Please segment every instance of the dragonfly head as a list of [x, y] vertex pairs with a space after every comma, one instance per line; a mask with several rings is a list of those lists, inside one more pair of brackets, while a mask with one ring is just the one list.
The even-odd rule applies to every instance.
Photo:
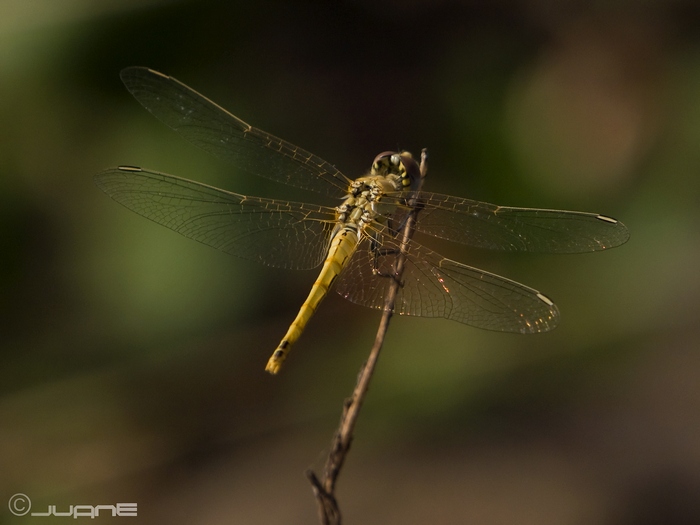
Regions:
[[395, 179], [397, 183], [397, 191], [417, 190], [420, 179], [420, 169], [418, 164], [410, 153], [406, 151], [398, 152], [387, 151], [379, 154], [374, 160], [372, 165], [371, 172], [371, 176], [381, 176]]

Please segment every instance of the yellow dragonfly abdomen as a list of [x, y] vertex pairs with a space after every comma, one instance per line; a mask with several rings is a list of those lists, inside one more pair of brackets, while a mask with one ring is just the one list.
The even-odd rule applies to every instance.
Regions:
[[326, 296], [332, 284], [344, 268], [356, 249], [359, 242], [357, 228], [353, 226], [345, 226], [334, 235], [327, 257], [318, 277], [314, 283], [306, 300], [301, 307], [295, 319], [290, 326], [286, 334], [268, 361], [265, 370], [272, 374], [276, 374], [280, 369], [292, 346], [298, 339], [321, 302]]

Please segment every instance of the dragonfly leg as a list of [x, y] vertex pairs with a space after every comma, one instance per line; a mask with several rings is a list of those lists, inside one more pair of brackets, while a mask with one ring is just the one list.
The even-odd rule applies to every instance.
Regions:
[[403, 288], [404, 283], [399, 278], [392, 265], [391, 271], [384, 270], [381, 267], [380, 257], [385, 257], [391, 255], [398, 255], [399, 251], [393, 248], [380, 248], [376, 247], [376, 244], [373, 240], [371, 248], [374, 255], [372, 271], [374, 275], [381, 277], [392, 278]]
[[379, 277], [390, 278], [396, 281], [397, 282], [399, 286], [403, 287], [404, 285], [404, 281], [400, 280], [396, 272], [388, 272], [382, 271], [378, 269], [373, 269], [373, 274]]

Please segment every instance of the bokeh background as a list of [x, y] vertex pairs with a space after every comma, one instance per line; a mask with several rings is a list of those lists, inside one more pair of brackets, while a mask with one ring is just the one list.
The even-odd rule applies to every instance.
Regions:
[[147, 113], [125, 90], [117, 75], [124, 66], [145, 65], [177, 77], [249, 122], [321, 156], [351, 176], [361, 175], [380, 150], [429, 148], [431, 160], [426, 189], [502, 204], [593, 211], [620, 218], [631, 229], [631, 242], [610, 252], [572, 256], [499, 254], [436, 243], [442, 253], [536, 287], [554, 298], [563, 314], [560, 327], [550, 334], [531, 336], [490, 333], [442, 320], [394, 318], [337, 492], [346, 524], [700, 524], [700, 2], [687, 0], [582, 2], [549, 0], [297, 2], [6, 0], [0, 3], [0, 507], [1, 523], [39, 523], [42, 518], [12, 517], [5, 502], [15, 493], [27, 493], [38, 512], [50, 505], [139, 503], [137, 524], [316, 524], [316, 506], [303, 471], [321, 467], [342, 407], [371, 344], [380, 315], [331, 296], [324, 303], [278, 378], [264, 374], [263, 367], [306, 295], [316, 273], [275, 270], [230, 257], [183, 238], [120, 207], [92, 185], [94, 173], [119, 164], [143, 165], [245, 194], [328, 201], [249, 176], [189, 145]]

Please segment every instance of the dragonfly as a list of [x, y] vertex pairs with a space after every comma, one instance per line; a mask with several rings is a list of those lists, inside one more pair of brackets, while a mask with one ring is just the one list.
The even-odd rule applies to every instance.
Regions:
[[[555, 303], [540, 291], [497, 275], [444, 257], [400, 234], [413, 212], [418, 219], [410, 223], [413, 230], [430, 236], [483, 249], [551, 253], [579, 253], [605, 250], [626, 243], [630, 234], [621, 221], [596, 213], [500, 206], [453, 196], [420, 191], [420, 166], [408, 151], [380, 153], [366, 174], [353, 180], [320, 157], [250, 125], [174, 78], [144, 67], [128, 67], [119, 74], [127, 89], [148, 111], [188, 141], [247, 172], [339, 200], [335, 207], [241, 195], [198, 182], [140, 167], [120, 166], [97, 173], [95, 182], [108, 196], [131, 210], [182, 235], [233, 255], [274, 267], [321, 270], [297, 316], [267, 362], [266, 371], [275, 375], [331, 287], [353, 303], [376, 309], [385, 308], [385, 297], [392, 283], [399, 279], [393, 312], [400, 315], [445, 318], [483, 329], [526, 334], [552, 331], [561, 317]], [[395, 263], [399, 253], [403, 258], [402, 274], [396, 276]]]

